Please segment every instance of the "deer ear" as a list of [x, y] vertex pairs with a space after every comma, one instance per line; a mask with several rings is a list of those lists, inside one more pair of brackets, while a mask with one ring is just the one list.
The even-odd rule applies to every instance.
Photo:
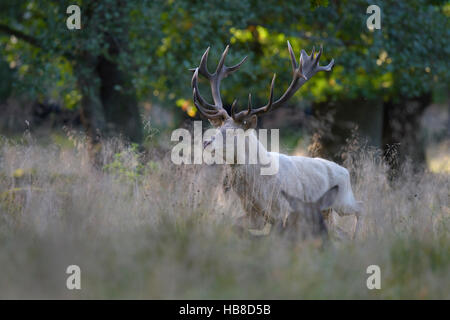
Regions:
[[317, 202], [321, 211], [324, 210], [329, 209], [333, 204], [335, 200], [339, 190], [338, 184], [327, 191]]
[[249, 120], [249, 123], [248, 128], [252, 128], [255, 129], [257, 125], [257, 117], [256, 115], [252, 115]]

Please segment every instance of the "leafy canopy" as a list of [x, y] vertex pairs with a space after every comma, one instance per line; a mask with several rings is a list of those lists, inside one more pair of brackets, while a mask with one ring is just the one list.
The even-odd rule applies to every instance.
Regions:
[[[84, 52], [108, 57], [108, 39], [127, 39], [118, 56], [109, 57], [120, 65], [133, 79], [131, 89], [136, 91], [140, 99], [156, 99], [166, 106], [179, 105], [193, 115], [195, 110], [191, 102], [190, 73], [188, 69], [197, 66], [206, 47], [211, 46], [209, 68], [213, 70], [226, 44], [232, 44], [227, 59], [229, 65], [248, 55], [248, 59], [240, 71], [224, 81], [222, 92], [225, 102], [229, 103], [236, 97], [243, 101], [249, 92], [262, 104], [267, 98], [272, 73], [277, 73], [276, 96], [285, 90], [291, 78], [291, 69], [286, 44], [289, 39], [297, 55], [302, 48], [310, 52], [313, 46], [324, 45], [323, 64], [334, 58], [336, 62], [333, 72], [317, 74], [296, 97], [320, 101], [326, 99], [347, 99], [356, 97], [394, 99], [417, 96], [449, 83], [449, 27], [450, 4], [446, 1], [417, 0], [407, 1], [322, 1], [314, 0], [298, 3], [291, 1], [221, 0], [199, 1], [165, 0], [131, 1], [109, 0], [97, 1], [3, 0], [0, 5], [0, 73], [4, 73], [7, 64], [13, 77], [12, 90], [34, 96], [48, 96], [62, 100], [67, 107], [77, 107], [80, 99], [73, 68]], [[82, 30], [67, 30], [65, 22], [68, 16], [65, 9], [71, 4], [78, 4], [81, 8]], [[381, 9], [381, 30], [369, 31], [366, 26], [366, 7], [376, 3]], [[209, 90], [202, 84], [202, 94], [208, 96]]]

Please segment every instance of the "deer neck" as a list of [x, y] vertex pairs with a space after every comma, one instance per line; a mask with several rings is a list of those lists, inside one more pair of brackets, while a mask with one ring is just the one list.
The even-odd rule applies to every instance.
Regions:
[[242, 182], [250, 184], [258, 180], [261, 174], [261, 168], [268, 165], [266, 164], [272, 159], [272, 155], [266, 148], [258, 139], [255, 133], [251, 132], [248, 136], [248, 140], [246, 141], [245, 152], [241, 155], [237, 150], [236, 162], [230, 165], [232, 171], [234, 176], [236, 176], [238, 180], [242, 180]]
[[237, 140], [235, 145], [239, 145], [234, 149], [235, 155], [235, 160], [232, 166], [233, 167], [239, 166], [255, 168], [255, 167], [259, 167], [261, 163], [260, 158], [265, 159], [269, 156], [268, 151], [260, 141], [254, 131], [252, 131], [245, 135], [239, 136], [240, 144]]

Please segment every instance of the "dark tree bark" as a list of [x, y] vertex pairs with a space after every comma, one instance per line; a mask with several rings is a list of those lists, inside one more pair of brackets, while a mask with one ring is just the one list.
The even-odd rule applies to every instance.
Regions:
[[[102, 137], [117, 135], [121, 135], [126, 139], [139, 144], [142, 140], [142, 125], [138, 107], [137, 98], [134, 89], [131, 88], [130, 82], [127, 76], [119, 67], [116, 62], [109, 59], [104, 56], [93, 56], [87, 53], [83, 53], [77, 60], [75, 66], [77, 79], [79, 88], [82, 94], [81, 107], [81, 116], [82, 122], [86, 129], [88, 134], [94, 143], [98, 143]], [[118, 56], [119, 50], [115, 45], [111, 43], [109, 52], [109, 56], [113, 58]]]
[[425, 146], [422, 140], [420, 122], [423, 112], [431, 102], [431, 94], [425, 94], [417, 98], [383, 102], [363, 99], [316, 104], [314, 106], [315, 114], [321, 124], [316, 129], [317, 144], [314, 155], [342, 162], [342, 151], [355, 131], [363, 142], [367, 142], [369, 146], [373, 146], [383, 150], [390, 165], [393, 173], [409, 158], [417, 169], [421, 168], [425, 162]]
[[[136, 94], [131, 85], [127, 74], [119, 68], [117, 61], [121, 51], [126, 49], [126, 38], [127, 34], [124, 28], [121, 34], [111, 35], [105, 33], [105, 40], [109, 46], [108, 54], [97, 56], [85, 51], [69, 52], [63, 52], [59, 53], [74, 64], [74, 72], [77, 79], [77, 85], [82, 95], [81, 104], [81, 120], [89, 136], [94, 144], [98, 143], [102, 137], [119, 134], [130, 141], [140, 143], [142, 139], [142, 125], [138, 107]], [[12, 35], [42, 50], [47, 50], [37, 39], [29, 35], [4, 24], [0, 24], [0, 32]], [[93, 10], [93, 5], [88, 5], [83, 14], [88, 22]], [[124, 5], [120, 0], [116, 2], [117, 10]]]
[[340, 162], [342, 159], [342, 153], [348, 141], [355, 133], [369, 145], [381, 148], [382, 144], [383, 120], [383, 106], [381, 101], [361, 99], [351, 100], [322, 103], [318, 103], [313, 106], [316, 119], [318, 119], [318, 123], [315, 128], [318, 146], [315, 147], [315, 155]]
[[104, 110], [102, 102], [100, 98], [100, 80], [97, 73], [95, 72], [98, 59], [86, 53], [84, 56], [80, 56], [75, 63], [74, 69], [77, 80], [77, 84], [82, 96], [81, 103], [81, 121], [92, 143], [97, 144], [106, 130], [106, 120], [104, 114]]
[[[109, 60], [103, 56], [99, 56], [96, 70], [100, 80], [100, 97], [103, 107], [106, 121], [110, 126], [109, 131], [118, 132], [131, 141], [139, 143], [142, 141], [142, 125], [135, 91], [131, 87], [130, 79], [119, 67], [115, 62]], [[111, 40], [109, 54], [114, 57], [118, 57], [119, 49]]]
[[[416, 168], [420, 168], [425, 162], [425, 147], [421, 133], [420, 121], [424, 111], [432, 102], [432, 95], [429, 93], [413, 99], [402, 98], [397, 102], [391, 101], [387, 101], [384, 105], [383, 134], [383, 142], [384, 150], [390, 163], [392, 169], [396, 170], [407, 159], [412, 160]], [[395, 151], [395, 157], [390, 157], [389, 154], [393, 148]]]

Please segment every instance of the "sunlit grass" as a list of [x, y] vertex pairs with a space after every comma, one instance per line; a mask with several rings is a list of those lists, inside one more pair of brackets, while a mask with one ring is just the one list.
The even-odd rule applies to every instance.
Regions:
[[450, 173], [450, 140], [446, 140], [438, 145], [431, 148], [427, 153], [427, 163], [430, 171], [437, 173], [441, 172], [444, 173]]

